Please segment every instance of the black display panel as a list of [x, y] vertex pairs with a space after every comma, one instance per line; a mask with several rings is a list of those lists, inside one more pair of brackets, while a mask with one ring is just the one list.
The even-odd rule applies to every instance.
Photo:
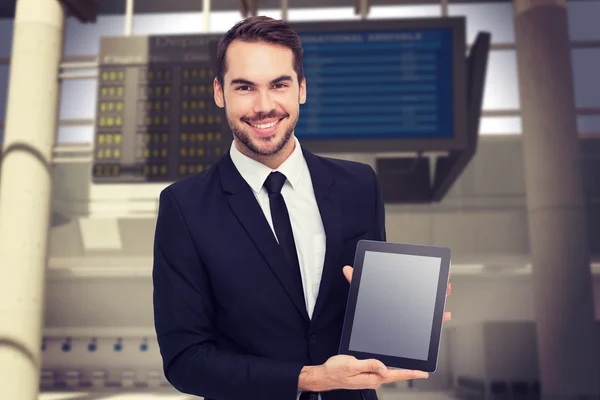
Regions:
[[304, 72], [307, 80], [307, 102], [300, 107], [300, 118], [295, 133], [303, 145], [315, 152], [366, 152], [459, 150], [467, 147], [466, 133], [465, 18], [448, 18], [296, 23], [292, 24], [302, 39]]

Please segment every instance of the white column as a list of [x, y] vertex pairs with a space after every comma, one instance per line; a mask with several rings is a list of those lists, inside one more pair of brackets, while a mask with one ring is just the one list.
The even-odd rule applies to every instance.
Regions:
[[44, 305], [51, 194], [51, 156], [55, 141], [57, 122], [57, 107], [59, 91], [58, 72], [62, 49], [64, 20], [64, 11], [59, 0], [18, 0], [16, 6], [3, 155], [0, 186], [0, 399], [34, 400], [38, 398], [41, 361], [41, 339], [43, 328]]
[[590, 400], [599, 398], [599, 367], [595, 318], [589, 242], [586, 226], [586, 212], [576, 119], [572, 68], [566, 0], [514, 0], [518, 67], [523, 129], [523, 149], [530, 245], [532, 260], [532, 285], [535, 317], [537, 325], [537, 345], [542, 400]]

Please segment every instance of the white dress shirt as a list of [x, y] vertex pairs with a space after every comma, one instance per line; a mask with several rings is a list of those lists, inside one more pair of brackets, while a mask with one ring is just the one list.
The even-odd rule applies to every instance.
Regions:
[[278, 171], [285, 175], [287, 179], [281, 191], [289, 214], [299, 261], [307, 312], [310, 318], [312, 317], [319, 289], [325, 255], [326, 239], [321, 217], [316, 200], [309, 169], [303, 156], [298, 138], [294, 138], [295, 147], [291, 155], [275, 170], [242, 154], [232, 141], [230, 154], [233, 162], [238, 171], [251, 188], [276, 237], [272, 221], [268, 193], [263, 184], [271, 172]]

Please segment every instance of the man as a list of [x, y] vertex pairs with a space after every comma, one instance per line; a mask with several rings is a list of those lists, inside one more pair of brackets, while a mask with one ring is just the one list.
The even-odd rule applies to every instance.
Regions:
[[388, 369], [379, 360], [358, 360], [351, 356], [337, 355], [357, 242], [362, 239], [386, 241], [384, 207], [377, 178], [372, 168], [364, 164], [319, 157], [303, 149], [293, 133], [299, 116], [299, 105], [306, 101], [306, 82], [302, 67], [302, 49], [297, 34], [285, 23], [264, 17], [251, 17], [234, 26], [221, 40], [217, 53], [218, 72], [214, 82], [214, 101], [225, 111], [234, 139], [228, 153], [210, 170], [170, 185], [161, 194], [155, 237], [153, 278], [155, 325], [166, 378], [179, 391], [218, 400], [239, 399], [294, 399], [351, 400], [378, 399], [374, 389], [386, 382], [427, 377], [423, 372]]

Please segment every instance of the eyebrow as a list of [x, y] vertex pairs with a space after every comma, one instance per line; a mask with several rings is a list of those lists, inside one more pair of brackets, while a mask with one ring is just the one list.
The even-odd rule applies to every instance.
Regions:
[[[237, 79], [233, 79], [230, 84], [231, 85], [239, 84], [253, 86], [257, 85], [254, 82], [247, 80], [239, 78]], [[270, 84], [276, 84], [285, 81], [292, 81], [292, 77], [287, 75], [283, 75], [271, 81]]]

